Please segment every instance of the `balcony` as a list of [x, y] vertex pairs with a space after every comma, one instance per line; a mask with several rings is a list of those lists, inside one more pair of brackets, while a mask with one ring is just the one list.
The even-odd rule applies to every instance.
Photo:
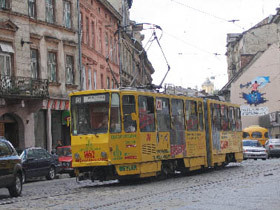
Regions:
[[18, 77], [14, 76], [0, 75], [0, 97], [7, 98], [45, 98], [49, 96], [48, 87], [48, 80], [46, 79], [36, 79], [28, 77]]

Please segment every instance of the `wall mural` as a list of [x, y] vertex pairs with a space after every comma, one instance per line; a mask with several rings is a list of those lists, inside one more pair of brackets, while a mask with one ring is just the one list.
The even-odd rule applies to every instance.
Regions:
[[[265, 102], [268, 101], [264, 96], [266, 92], [262, 92], [261, 89], [267, 85], [270, 81], [269, 76], [258, 76], [251, 81], [246, 83], [247, 84], [240, 84], [240, 89], [241, 89], [245, 90], [241, 93], [241, 98], [243, 98], [246, 102], [247, 104], [256, 106]], [[246, 93], [245, 91], [246, 90]]]

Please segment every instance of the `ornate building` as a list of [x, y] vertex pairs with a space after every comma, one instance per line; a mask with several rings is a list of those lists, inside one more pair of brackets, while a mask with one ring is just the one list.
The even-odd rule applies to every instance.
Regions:
[[82, 65], [81, 82], [83, 90], [87, 90], [109, 88], [116, 88], [119, 82], [119, 61], [118, 52], [119, 48], [118, 43], [118, 25], [121, 20], [121, 16], [108, 1], [102, 0], [80, 0], [81, 45], [81, 55]]
[[78, 69], [78, 23], [77, 0], [64, 0], [60, 1], [48, 0], [0, 0], [0, 65], [1, 73], [0, 80], [0, 135], [4, 136], [10, 140], [16, 148], [21, 149], [31, 146], [40, 146], [51, 150], [55, 145], [57, 140], [61, 139], [66, 144], [70, 144], [69, 129], [66, 125], [65, 119], [68, 115], [68, 94], [73, 91], [79, 89], [80, 75]]

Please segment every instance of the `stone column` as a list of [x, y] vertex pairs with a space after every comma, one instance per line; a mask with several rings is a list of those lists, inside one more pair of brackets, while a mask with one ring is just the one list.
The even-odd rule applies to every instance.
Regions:
[[50, 153], [52, 149], [52, 139], [51, 124], [51, 120], [52, 122], [51, 115], [51, 110], [49, 107], [47, 110], [46, 122], [47, 120], [46, 124], [47, 130], [46, 128], [47, 138], [47, 149]]

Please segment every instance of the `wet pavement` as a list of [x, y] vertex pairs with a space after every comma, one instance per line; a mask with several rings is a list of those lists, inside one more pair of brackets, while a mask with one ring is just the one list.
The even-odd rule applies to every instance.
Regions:
[[117, 181], [105, 182], [94, 182], [88, 181], [77, 183], [74, 178], [70, 178], [66, 175], [54, 180], [42, 180], [32, 181], [24, 184], [23, 189], [22, 196], [18, 198], [10, 198], [6, 189], [0, 189], [0, 209], [88, 209], [202, 209], [228, 210], [245, 209], [280, 209], [280, 159], [275, 158], [264, 161], [262, 160], [246, 160], [241, 163], [231, 164], [223, 169], [215, 170], [211, 170], [201, 173], [196, 173], [186, 176], [180, 176], [159, 181], [153, 180], [146, 180], [137, 183], [121, 184]]

